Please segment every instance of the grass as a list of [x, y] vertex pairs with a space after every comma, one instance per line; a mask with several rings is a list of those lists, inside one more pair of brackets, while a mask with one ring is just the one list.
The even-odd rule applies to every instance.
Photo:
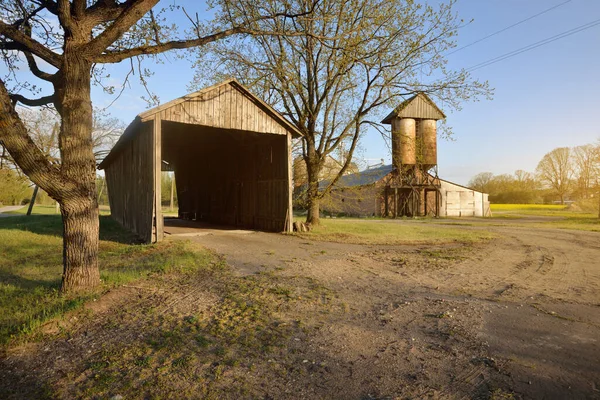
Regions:
[[409, 223], [401, 221], [343, 219], [321, 219], [321, 225], [313, 228], [310, 232], [295, 234], [304, 238], [325, 241], [358, 244], [433, 244], [453, 242], [464, 242], [471, 243], [491, 239], [494, 235], [486, 231], [462, 229], [448, 226], [440, 226], [429, 224], [420, 224], [413, 221]]
[[80, 307], [87, 301], [99, 295], [104, 290], [156, 273], [163, 273], [176, 268], [194, 268], [198, 261], [196, 254], [183, 248], [181, 243], [166, 242], [155, 245], [131, 245], [137, 241], [132, 235], [122, 230], [118, 224], [106, 216], [100, 217], [101, 233], [99, 265], [100, 263], [102, 286], [99, 291], [85, 296], [73, 297], [60, 296], [58, 292], [62, 274], [62, 241], [61, 237], [62, 225], [60, 216], [52, 215], [33, 215], [31, 216], [18, 216], [0, 219], [0, 310], [0, 345], [5, 344], [34, 332], [48, 320]]
[[586, 218], [592, 218], [597, 217], [597, 213], [571, 210], [568, 206], [562, 205], [525, 204], [492, 204], [490, 206], [492, 213], [499, 213], [493, 216], [495, 217], [520, 216], [536, 216], [559, 217], [571, 217], [576, 216]]
[[[60, 215], [60, 211], [57, 212], [56, 205], [35, 205], [32, 210], [32, 215]], [[5, 214], [18, 215], [26, 215], [29, 206], [26, 205], [21, 208], [17, 210], [5, 213]], [[109, 215], [110, 212], [107, 206], [100, 206], [100, 215]]]
[[[249, 276], [237, 276], [220, 257], [187, 241], [165, 241], [155, 245], [134, 245], [135, 239], [107, 217], [101, 217], [100, 263], [102, 286], [98, 291], [85, 296], [64, 297], [58, 294], [61, 277], [61, 219], [54, 214], [0, 218], [0, 350], [31, 341], [41, 341], [46, 352], [38, 356], [43, 359], [65, 358], [60, 371], [25, 384], [18, 373], [0, 384], [0, 391], [7, 390], [18, 398], [112, 398], [116, 393], [126, 398], [262, 398], [261, 389], [252, 386], [253, 374], [264, 374], [274, 369], [282, 376], [288, 372], [284, 365], [272, 364], [271, 360], [297, 356], [287, 353], [286, 343], [307, 329], [297, 315], [299, 307], [311, 314], [322, 313], [335, 306], [330, 291], [310, 278], [277, 275], [272, 271]], [[149, 279], [111, 292], [117, 296], [103, 296], [109, 289], [144, 278]], [[93, 344], [76, 345], [83, 332]], [[112, 307], [108, 313], [94, 311], [94, 305]], [[64, 343], [73, 339], [72, 345], [64, 348]], [[97, 302], [84, 307], [92, 299]]]
[[[61, 213], [56, 211], [56, 205], [35, 205], [32, 210], [32, 215], [58, 215]], [[26, 214], [29, 206], [25, 204], [23, 207], [17, 210], [5, 213], [5, 214], [24, 215]]]
[[546, 220], [540, 220], [535, 223], [535, 227], [546, 228], [567, 229], [600, 232], [600, 221], [597, 212], [575, 211], [564, 205], [514, 204], [492, 204], [491, 209], [493, 213], [498, 213], [492, 218], [497, 219], [522, 219], [528, 217], [553, 217]]
[[551, 227], [549, 228], [565, 229], [589, 231], [596, 232], [600, 232], [600, 219], [598, 219], [597, 215], [584, 213], [583, 215], [573, 215], [567, 216], [561, 219], [544, 222], [537, 225], [537, 226], [545, 228]]

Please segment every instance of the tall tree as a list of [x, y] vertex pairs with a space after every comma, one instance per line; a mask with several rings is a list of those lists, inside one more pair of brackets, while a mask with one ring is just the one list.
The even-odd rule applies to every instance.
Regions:
[[[114, 63], [173, 50], [205, 45], [232, 35], [261, 33], [253, 29], [257, 22], [292, 17], [295, 12], [284, 2], [256, 2], [249, 0], [218, 0], [214, 1], [216, 20], [209, 24], [202, 23], [197, 17], [189, 17], [191, 27], [184, 33], [180, 33], [177, 24], [169, 24], [167, 13], [178, 8], [174, 5], [161, 10], [154, 10], [158, 0], [5, 0], [0, 3], [0, 52], [9, 72], [0, 81], [0, 140], [26, 175], [60, 203], [63, 225], [63, 243], [64, 265], [62, 292], [69, 292], [92, 288], [99, 284], [98, 255], [98, 216], [97, 193], [95, 185], [96, 167], [92, 138], [93, 119], [91, 97], [92, 76], [97, 83], [102, 81], [102, 64]], [[54, 163], [35, 145], [15, 107], [18, 103], [33, 106], [52, 104], [60, 114], [60, 128], [58, 138], [60, 153], [60, 164]], [[26, 60], [29, 72], [52, 88], [50, 93], [37, 93], [40, 86], [31, 83], [32, 79], [18, 81], [16, 72], [22, 59]], [[32, 99], [22, 94], [24, 90], [30, 90], [40, 97]], [[310, 5], [300, 12], [310, 12]], [[132, 68], [139, 63], [131, 61]], [[142, 78], [144, 70], [139, 68]]]
[[476, 175], [469, 181], [468, 186], [471, 188], [481, 192], [487, 193], [491, 193], [492, 189], [492, 184], [494, 177], [493, 173], [489, 172], [483, 172]]
[[562, 205], [564, 203], [565, 197], [571, 188], [574, 171], [572, 161], [570, 148], [566, 147], [557, 148], [546, 154], [538, 164], [536, 169], [540, 182], [553, 189], [559, 197]]
[[[434, 7], [419, 2], [399, 0], [321, 0], [310, 16], [293, 20], [261, 20], [257, 25], [266, 30], [283, 30], [291, 34], [285, 37], [259, 36], [235, 39], [210, 46], [213, 63], [207, 63], [204, 52], [198, 66], [200, 79], [217, 68], [225, 75], [233, 75], [260, 93], [294, 123], [304, 135], [302, 139], [302, 154], [307, 167], [309, 208], [307, 222], [315, 224], [319, 223], [319, 201], [335, 184], [351, 165], [352, 157], [361, 136], [381, 110], [395, 105], [402, 97], [422, 91], [445, 100], [446, 107], [458, 107], [461, 102], [474, 96], [490, 94], [487, 84], [471, 80], [466, 71], [453, 71], [446, 68], [444, 52], [454, 46], [454, 38], [461, 22], [452, 10], [453, 1]], [[345, 154], [343, 166], [326, 188], [319, 188], [319, 176], [328, 156], [335, 152]], [[306, 10], [310, 5], [303, 0], [290, 0], [296, 7]]]
[[591, 193], [593, 187], [597, 185], [600, 172], [600, 155], [598, 147], [591, 144], [574, 147], [573, 150], [573, 162], [575, 170], [577, 189], [579, 196], [583, 198], [588, 198]]

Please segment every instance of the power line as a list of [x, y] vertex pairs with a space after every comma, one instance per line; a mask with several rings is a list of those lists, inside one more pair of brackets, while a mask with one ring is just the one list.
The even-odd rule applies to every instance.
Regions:
[[470, 67], [466, 69], [467, 72], [471, 72], [476, 70], [493, 64], [515, 56], [561, 39], [586, 30], [596, 26], [600, 24], [600, 19], [598, 19], [588, 23], [571, 29], [556, 35], [539, 41], [502, 55], [488, 60]]
[[556, 5], [520, 21], [502, 29], [477, 40], [466, 45], [458, 48], [446, 54], [448, 56], [469, 47], [488, 39], [492, 37], [508, 30], [521, 24], [537, 17], [555, 9], [572, 1], [573, 0], [568, 0]]

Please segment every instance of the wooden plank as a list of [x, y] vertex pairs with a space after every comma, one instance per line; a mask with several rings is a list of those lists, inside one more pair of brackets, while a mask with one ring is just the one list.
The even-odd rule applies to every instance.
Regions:
[[221, 113], [220, 112], [221, 108], [220, 103], [221, 100], [220, 95], [220, 87], [216, 89], [215, 89], [213, 93], [213, 123], [210, 125], [216, 127], [220, 126], [220, 117]]
[[286, 232], [293, 232], [293, 203], [292, 199], [293, 195], [293, 170], [292, 147], [292, 138], [291, 133], [288, 132], [286, 136], [286, 155], [287, 161], [286, 165], [287, 169], [287, 177], [288, 181], [286, 186], [287, 192], [286, 194], [287, 198], [287, 222], [284, 228]]
[[154, 196], [154, 222], [155, 236], [153, 242], [162, 241], [164, 232], [163, 225], [163, 220], [161, 198], [161, 175], [162, 159], [161, 155], [162, 129], [162, 123], [160, 117], [157, 115], [154, 120], [153, 129], [153, 165], [154, 169], [153, 178], [154, 188], [153, 192]]

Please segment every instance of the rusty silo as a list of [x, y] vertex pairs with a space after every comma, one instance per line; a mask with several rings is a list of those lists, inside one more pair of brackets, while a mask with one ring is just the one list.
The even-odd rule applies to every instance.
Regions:
[[417, 132], [415, 119], [409, 118], [396, 118], [392, 120], [392, 160], [394, 167], [398, 170], [400, 170], [402, 165], [413, 165], [417, 164], [416, 141]]
[[437, 121], [433, 119], [423, 119], [419, 121], [419, 127], [417, 135], [420, 145], [420, 152], [421, 162], [425, 170], [428, 170], [437, 165]]
[[[392, 161], [394, 168], [394, 179], [386, 189], [385, 196], [386, 210], [391, 209], [386, 215], [390, 216], [439, 215], [439, 180], [437, 176], [437, 121], [446, 117], [427, 95], [421, 92], [402, 103], [381, 122], [392, 125]], [[435, 206], [426, 203], [433, 197], [435, 201]]]

